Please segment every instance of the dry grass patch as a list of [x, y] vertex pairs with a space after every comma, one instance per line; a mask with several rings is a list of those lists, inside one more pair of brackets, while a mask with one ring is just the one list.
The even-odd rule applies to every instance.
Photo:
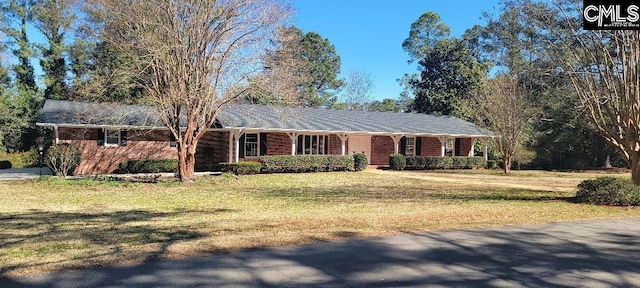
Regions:
[[[85, 180], [67, 181], [0, 182], [0, 276], [12, 276], [51, 271], [146, 261], [163, 258], [176, 258], [249, 249], [290, 245], [350, 237], [362, 237], [441, 229], [450, 229], [584, 219], [640, 216], [639, 210], [574, 204], [567, 201], [575, 192], [547, 191], [489, 186], [478, 180], [491, 175], [457, 173], [437, 174], [446, 177], [475, 176], [466, 181], [433, 181], [416, 177], [413, 173], [379, 174], [373, 170], [359, 173], [288, 174], [245, 176], [237, 180], [227, 177], [205, 178], [194, 184], [169, 183], [151, 184], [89, 181]], [[508, 182], [514, 179], [536, 182], [536, 177], [548, 177], [536, 174], [531, 176], [495, 176]], [[558, 181], [558, 187], [576, 189], [572, 184]], [[583, 177], [567, 177], [579, 182]], [[564, 177], [548, 176], [554, 179]]]

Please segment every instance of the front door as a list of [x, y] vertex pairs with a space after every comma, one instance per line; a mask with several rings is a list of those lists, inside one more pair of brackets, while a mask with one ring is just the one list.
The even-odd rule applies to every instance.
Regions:
[[356, 153], [363, 153], [367, 156], [368, 164], [372, 163], [371, 162], [371, 135], [351, 135], [348, 139], [348, 154], [350, 155]]

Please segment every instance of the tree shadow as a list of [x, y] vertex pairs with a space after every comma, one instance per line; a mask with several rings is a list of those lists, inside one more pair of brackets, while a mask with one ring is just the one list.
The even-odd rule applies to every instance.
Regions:
[[[64, 212], [33, 210], [23, 213], [0, 213], [0, 250], [3, 257], [25, 257], [34, 261], [11, 265], [7, 264], [0, 266], [0, 279], [15, 270], [28, 270], [37, 271], [51, 269], [73, 269], [104, 266], [112, 261], [120, 262], [132, 261], [141, 262], [165, 258], [170, 246], [181, 241], [193, 240], [203, 237], [201, 233], [188, 227], [167, 224], [167, 219], [193, 213], [224, 213], [230, 210], [222, 209], [211, 211], [178, 210], [171, 212], [161, 212], [145, 210], [132, 210], [109, 212]], [[64, 257], [54, 257], [61, 253]]]

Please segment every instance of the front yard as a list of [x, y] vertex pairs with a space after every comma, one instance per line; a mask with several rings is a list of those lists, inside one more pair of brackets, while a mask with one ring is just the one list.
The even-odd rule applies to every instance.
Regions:
[[203, 179], [193, 184], [169, 183], [150, 184], [75, 180], [62, 181], [54, 179], [25, 182], [0, 182], [0, 277], [124, 263], [132, 263], [163, 258], [177, 258], [258, 248], [290, 245], [352, 237], [363, 237], [432, 230], [548, 222], [568, 220], [640, 216], [640, 210], [632, 208], [601, 207], [570, 203], [578, 182], [597, 175], [582, 173], [562, 173], [515, 171], [514, 176], [505, 176], [486, 171], [422, 172], [402, 172], [367, 170], [359, 173], [282, 174], [247, 176], [237, 178], [223, 176]]

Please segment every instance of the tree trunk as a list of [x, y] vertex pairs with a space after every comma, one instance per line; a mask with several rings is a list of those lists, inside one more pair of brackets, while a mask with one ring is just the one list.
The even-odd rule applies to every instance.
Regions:
[[505, 174], [509, 174], [511, 170], [511, 167], [512, 161], [511, 157], [506, 157], [504, 158], [503, 159], [503, 169]]
[[179, 178], [182, 182], [191, 180], [194, 178], [195, 164], [195, 151], [189, 151], [193, 149], [184, 149], [180, 143], [178, 148], [179, 174]]
[[640, 158], [638, 157], [631, 157], [630, 162], [629, 160], [631, 171], [631, 178], [635, 185], [639, 185], [640, 187]]

